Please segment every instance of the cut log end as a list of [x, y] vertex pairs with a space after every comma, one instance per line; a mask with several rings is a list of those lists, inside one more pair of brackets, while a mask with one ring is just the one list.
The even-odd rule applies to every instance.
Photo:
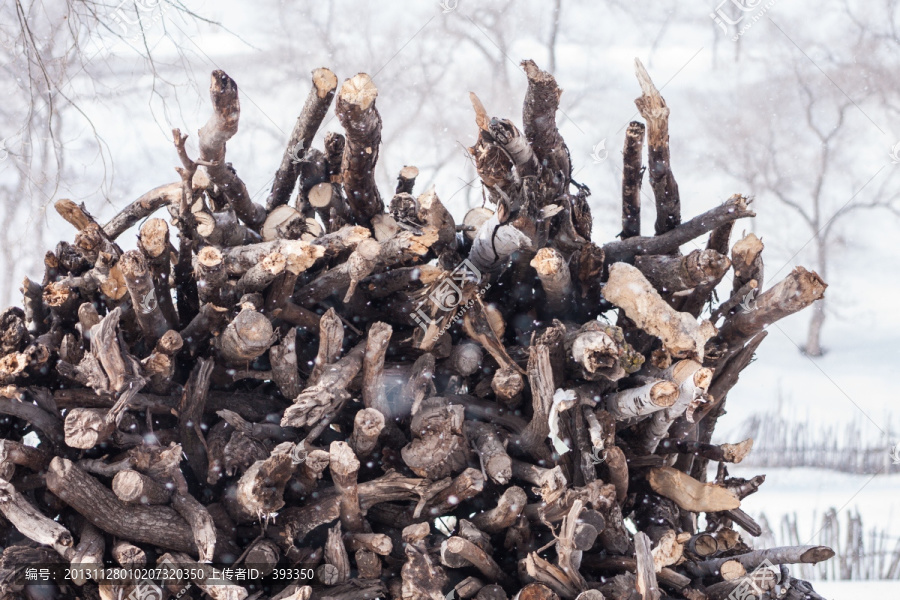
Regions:
[[106, 411], [99, 409], [87, 409], [77, 408], [71, 410], [66, 417], [64, 427], [66, 444], [72, 448], [83, 449], [90, 449], [107, 438], [112, 428], [106, 417]]
[[324, 208], [331, 205], [333, 197], [333, 184], [329, 182], [321, 182], [312, 187], [307, 194], [307, 198], [310, 204], [311, 205], [316, 208]]
[[667, 381], [662, 381], [655, 384], [651, 387], [649, 397], [652, 403], [658, 407], [670, 407], [677, 401], [679, 393], [677, 387], [674, 383]]
[[141, 247], [150, 258], [156, 258], [161, 256], [169, 250], [169, 232], [168, 225], [163, 219], [155, 218], [151, 218], [141, 227], [140, 236]]
[[342, 86], [339, 95], [341, 101], [357, 107], [361, 110], [367, 110], [373, 105], [377, 97], [377, 88], [369, 75], [364, 73], [360, 73], [346, 80]]
[[725, 443], [720, 446], [724, 454], [725, 460], [736, 464], [741, 462], [749, 453], [753, 446], [754, 440], [749, 438], [737, 444], [731, 444]]
[[325, 98], [328, 94], [336, 89], [338, 81], [337, 76], [329, 69], [324, 67], [316, 69], [312, 72], [312, 80], [319, 98]]
[[210, 269], [218, 267], [223, 264], [223, 256], [220, 250], [219, 250], [213, 246], [206, 246], [199, 251], [197, 255], [197, 262], [205, 268]]
[[540, 249], [530, 263], [537, 271], [542, 276], [553, 276], [560, 272], [565, 266], [565, 260], [559, 252], [549, 247], [545, 247]]

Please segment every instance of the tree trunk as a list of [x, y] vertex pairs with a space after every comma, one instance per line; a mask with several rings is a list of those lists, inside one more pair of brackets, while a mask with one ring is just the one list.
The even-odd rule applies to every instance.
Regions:
[[824, 354], [821, 344], [821, 332], [825, 319], [825, 300], [824, 298], [814, 303], [813, 308], [813, 314], [810, 321], [804, 353], [813, 357], [818, 357]]
[[[821, 345], [821, 333], [826, 317], [826, 300], [824, 297], [813, 304], [813, 313], [811, 317], [805, 345], [803, 351], [807, 355], [813, 357], [819, 357], [823, 355], [824, 351]], [[827, 241], [818, 235], [816, 240], [817, 250], [817, 255], [818, 271], [823, 279], [827, 279]]]

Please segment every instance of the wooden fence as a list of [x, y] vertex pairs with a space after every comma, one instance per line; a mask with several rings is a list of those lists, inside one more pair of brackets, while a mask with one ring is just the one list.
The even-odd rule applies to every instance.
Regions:
[[[900, 580], [900, 539], [883, 527], [875, 526], [865, 529], [860, 512], [845, 511], [844, 518], [839, 518], [837, 509], [831, 508], [817, 522], [814, 531], [801, 533], [796, 514], [783, 516], [775, 531], [771, 526], [766, 514], [754, 515], [764, 531], [760, 537], [753, 539], [754, 546], [762, 548], [779, 546], [819, 544], [828, 546], [835, 550], [835, 558], [816, 565], [791, 565], [792, 576], [814, 580]], [[746, 534], [744, 539], [752, 539]]]
[[729, 441], [750, 437], [754, 438], [754, 448], [742, 464], [757, 467], [817, 467], [855, 474], [877, 474], [900, 473], [900, 432], [894, 433], [891, 428], [892, 418], [888, 417], [876, 424], [862, 418], [847, 422], [842, 426], [825, 426], [813, 424], [801, 419], [787, 419], [776, 412], [752, 416]]

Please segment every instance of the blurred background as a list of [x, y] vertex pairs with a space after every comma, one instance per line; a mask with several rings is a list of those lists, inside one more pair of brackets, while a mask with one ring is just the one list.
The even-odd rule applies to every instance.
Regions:
[[[484, 201], [467, 149], [478, 133], [467, 92], [475, 90], [491, 114], [520, 122], [526, 79], [518, 63], [527, 57], [553, 73], [564, 90], [558, 119], [572, 156], [575, 180], [590, 187], [595, 243], [610, 241], [620, 230], [622, 148], [626, 124], [637, 117], [634, 58], [641, 58], [669, 105], [672, 161], [686, 220], [739, 192], [753, 197], [757, 218], [738, 222], [733, 239], [748, 230], [764, 240], [767, 287], [781, 279], [797, 264], [819, 272], [829, 284], [825, 302], [773, 325], [755, 360], [731, 395], [717, 431], [718, 442], [755, 438], [754, 453], [731, 474], [748, 477], [765, 471], [768, 481], [743, 506], [765, 526], [764, 545], [824, 543], [838, 550], [836, 559], [801, 572], [828, 598], [900, 597], [900, 436], [895, 378], [900, 371], [900, 269], [897, 242], [900, 230], [900, 0], [754, 0], [629, 2], [625, 0], [457, 0], [375, 3], [353, 0], [302, 2], [216, 0], [2, 0], [0, 12], [0, 305], [19, 304], [22, 277], [41, 278], [44, 251], [75, 234], [50, 207], [60, 197], [82, 202], [102, 222], [149, 189], [177, 179], [172, 127], [191, 133], [187, 149], [196, 156], [196, 132], [209, 116], [209, 72], [222, 68], [239, 83], [242, 107], [240, 131], [229, 144], [228, 157], [257, 202], [264, 202], [294, 122], [308, 92], [311, 70], [326, 65], [342, 80], [362, 71], [374, 76], [384, 125], [378, 177], [388, 191], [402, 165], [417, 165], [421, 191], [432, 185], [457, 219]], [[655, 215], [652, 199], [644, 204], [645, 235]], [[341, 125], [330, 115], [316, 139]], [[124, 234], [120, 243], [133, 248], [135, 235]]]

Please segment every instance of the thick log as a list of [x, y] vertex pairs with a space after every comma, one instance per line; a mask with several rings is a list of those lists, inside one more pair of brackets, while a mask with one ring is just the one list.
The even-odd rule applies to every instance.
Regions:
[[233, 506], [231, 513], [238, 522], [247, 522], [275, 514], [285, 505], [284, 496], [285, 487], [293, 474], [295, 466], [289, 453], [273, 453], [268, 458], [254, 462], [244, 473], [238, 482], [235, 497], [237, 506]]
[[416, 216], [417, 220], [425, 226], [434, 228], [438, 233], [438, 239], [432, 247], [434, 251], [441, 259], [441, 263], [445, 268], [452, 269], [456, 267], [460, 259], [456, 252], [457, 248], [456, 225], [452, 216], [439, 198], [434, 185], [423, 194], [419, 196], [416, 202], [417, 207]]
[[497, 506], [473, 517], [472, 523], [481, 530], [490, 533], [499, 533], [509, 528], [515, 523], [527, 504], [527, 497], [523, 488], [512, 486], [507, 488], [498, 500]]
[[551, 200], [567, 190], [570, 181], [571, 167], [568, 149], [558, 129], [556, 117], [562, 92], [552, 74], [542, 70], [531, 60], [525, 60], [521, 64], [529, 82], [523, 105], [523, 121], [525, 135], [542, 167], [543, 178], [546, 183], [546, 199]]
[[171, 496], [171, 491], [151, 478], [133, 469], [124, 469], [115, 475], [112, 482], [112, 490], [119, 499], [128, 504], [159, 505], [168, 503]]
[[265, 315], [252, 309], [243, 309], [224, 330], [221, 336], [216, 339], [216, 347], [219, 354], [226, 363], [235, 366], [245, 365], [263, 354], [272, 344], [275, 340], [275, 335], [270, 321]]
[[446, 565], [451, 566], [459, 561], [478, 569], [487, 580], [507, 585], [510, 581], [509, 576], [504, 572], [489, 554], [471, 542], [461, 537], [455, 536], [443, 542], [441, 546], [441, 561]]
[[50, 546], [65, 558], [71, 551], [74, 542], [71, 533], [59, 523], [45, 516], [17, 491], [13, 485], [7, 481], [0, 480], [0, 511], [7, 520], [22, 534], [38, 543]]
[[742, 195], [736, 194], [724, 203], [683, 223], [661, 235], [651, 237], [637, 236], [626, 239], [606, 243], [602, 247], [608, 265], [622, 261], [631, 261], [638, 255], [666, 254], [677, 251], [680, 246], [721, 226], [741, 218], [754, 217], [755, 213], [749, 209], [750, 200]]
[[302, 390], [302, 384], [299, 373], [297, 359], [297, 329], [292, 327], [279, 344], [272, 346], [269, 353], [273, 377], [282, 395], [288, 399], [294, 399]]
[[235, 286], [240, 293], [246, 293], [259, 292], [265, 290], [274, 279], [286, 269], [287, 263], [287, 258], [279, 252], [274, 252], [264, 257], [262, 261], [252, 267], [242, 275], [235, 285]]
[[695, 250], [685, 256], [681, 257], [659, 255], [635, 257], [635, 265], [658, 291], [665, 294], [670, 294], [687, 290], [715, 281], [719, 281], [731, 265], [731, 261], [725, 256], [713, 250]]
[[637, 574], [636, 588], [642, 600], [659, 600], [661, 593], [658, 587], [657, 578], [650, 546], [650, 541], [646, 534], [642, 532], [638, 532], [635, 536], [635, 550]]
[[709, 387], [714, 373], [709, 369], [702, 367], [699, 362], [687, 359], [673, 364], [665, 373], [666, 378], [678, 387], [678, 396], [673, 405], [655, 413], [644, 425], [640, 432], [640, 440], [638, 444], [640, 451], [649, 454], [655, 451], [661, 439], [666, 436], [673, 422], [690, 408], [692, 404], [699, 400]]
[[815, 271], [808, 271], [802, 267], [797, 267], [783, 280], [768, 290], [759, 295], [752, 310], [739, 311], [730, 316], [725, 322], [713, 343], [722, 343], [733, 345], [749, 339], [761, 331], [770, 324], [805, 308], [823, 297], [827, 285]]
[[672, 500], [682, 509], [694, 512], [716, 512], [738, 508], [740, 504], [739, 500], [730, 490], [715, 484], [703, 484], [690, 476], [670, 467], [651, 469], [648, 481], [655, 492]]
[[337, 77], [328, 68], [319, 68], [312, 71], [312, 87], [293, 129], [279, 167], [276, 173], [271, 191], [267, 201], [266, 210], [270, 212], [277, 207], [288, 203], [296, 183], [299, 172], [299, 165], [305, 154], [311, 147], [311, 143], [323, 120], [333, 99], [337, 84]]
[[465, 469], [468, 457], [468, 443], [463, 435], [464, 409], [461, 405], [447, 405], [442, 398], [436, 397], [423, 405], [422, 409], [415, 414], [410, 424], [410, 430], [414, 437], [411, 443], [403, 447], [401, 454], [404, 462], [415, 474], [434, 480], [453, 475]]
[[118, 264], [125, 281], [138, 324], [142, 332], [150, 344], [154, 344], [163, 334], [171, 328], [162, 311], [153, 279], [153, 274], [149, 269], [145, 257], [140, 251], [132, 250], [123, 254]]
[[532, 347], [528, 364], [528, 378], [532, 393], [533, 403], [533, 413], [532, 418], [527, 427], [510, 441], [512, 446], [532, 455], [538, 460], [544, 460], [550, 457], [549, 449], [546, 444], [550, 432], [549, 419], [554, 392], [552, 369], [550, 362], [549, 348], [543, 345]]
[[655, 196], [657, 211], [655, 230], [657, 235], [668, 232], [681, 223], [681, 214], [680, 197], [677, 184], [672, 173], [669, 146], [668, 121], [670, 111], [640, 60], [635, 58], [635, 69], [637, 78], [642, 90], [642, 96], [635, 100], [635, 104], [648, 125], [647, 133], [649, 180]]
[[[86, 567], [101, 568], [104, 564], [103, 558], [106, 547], [105, 540], [101, 532], [87, 521], [80, 519], [81, 523], [79, 541], [70, 554], [70, 563], [74, 569], [82, 569]], [[76, 585], [82, 586], [87, 582], [87, 578], [82, 576], [79, 571], [73, 571], [73, 580]]]
[[199, 562], [207, 563], [212, 562], [217, 541], [217, 534], [212, 517], [202, 504], [185, 490], [179, 490], [172, 496], [172, 507], [190, 526], [194, 541], [198, 549]]
[[377, 410], [388, 418], [395, 416], [391, 407], [388, 403], [385, 391], [384, 370], [384, 360], [393, 330], [391, 326], [382, 322], [376, 322], [371, 327], [368, 334], [363, 362], [363, 377], [362, 392], [363, 402], [366, 408], [372, 408]]
[[[328, 245], [320, 238], [311, 243], [305, 240], [278, 239], [235, 247], [220, 249], [226, 270], [229, 276], [241, 276], [261, 262], [267, 256], [277, 252], [284, 256], [286, 260], [292, 261], [292, 268], [298, 273], [304, 272], [311, 267], [328, 252]], [[365, 237], [356, 235], [352, 230], [327, 241], [337, 244], [350, 243], [354, 246]]]
[[677, 385], [664, 379], [651, 381], [639, 387], [620, 391], [605, 397], [605, 407], [617, 420], [621, 420], [648, 415], [672, 406], [676, 403], [679, 394]]
[[381, 412], [374, 408], [366, 408], [357, 412], [354, 418], [354, 427], [348, 443], [358, 458], [362, 459], [368, 457], [375, 449], [377, 445], [379, 435], [385, 427], [385, 417]]
[[[48, 470], [46, 481], [48, 489], [98, 528], [120, 538], [186, 552], [195, 553], [197, 549], [191, 528], [175, 510], [161, 506], [141, 506], [127, 505], [121, 501], [107, 488], [66, 459], [58, 457], [52, 460]], [[216, 550], [223, 550], [222, 544]]]
[[205, 168], [211, 184], [217, 187], [227, 200], [239, 218], [251, 229], [258, 231], [265, 219], [266, 212], [264, 207], [253, 202], [243, 182], [225, 160], [225, 144], [237, 133], [240, 114], [240, 104], [237, 84], [224, 71], [216, 70], [211, 73], [210, 96], [213, 106], [213, 114], [199, 132], [200, 159], [206, 163]]
[[348, 354], [328, 368], [314, 385], [308, 387], [295, 399], [294, 404], [285, 410], [281, 422], [282, 426], [298, 427], [317, 422], [336, 407], [336, 403], [343, 402], [347, 396], [346, 387], [362, 368], [366, 346], [364, 341], [355, 346]]
[[621, 239], [640, 236], [641, 224], [641, 188], [644, 170], [642, 163], [642, 155], [645, 131], [645, 125], [636, 121], [631, 121], [626, 131], [623, 158], [622, 213], [622, 228]]
[[611, 266], [609, 270], [610, 276], [604, 291], [605, 298], [625, 311], [626, 315], [645, 331], [661, 339], [666, 350], [675, 357], [695, 357], [702, 362], [706, 341], [715, 334], [715, 327], [707, 321], [700, 323], [691, 315], [677, 312], [668, 305], [636, 267], [623, 263], [618, 263]]
[[509, 216], [505, 209], [501, 208], [483, 223], [476, 233], [468, 258], [479, 274], [483, 273], [487, 274], [497, 272], [506, 262], [512, 254], [522, 249], [531, 248], [531, 242], [528, 236], [507, 221]]
[[546, 247], [540, 249], [530, 263], [536, 270], [541, 281], [542, 286], [546, 294], [547, 304], [546, 311], [552, 315], [564, 315], [573, 298], [574, 290], [568, 265], [560, 252], [552, 248]]
[[375, 105], [378, 90], [369, 75], [362, 73], [344, 81], [338, 94], [336, 104], [336, 113], [346, 131], [346, 142], [344, 150], [342, 166], [342, 177], [344, 192], [348, 202], [351, 214], [358, 224], [368, 226], [375, 215], [384, 212], [384, 206], [376, 185], [374, 175], [381, 139], [381, 119]]
[[426, 522], [408, 526], [403, 529], [401, 538], [404, 543], [404, 552], [406, 560], [401, 570], [402, 579], [399, 597], [412, 598], [442, 598], [442, 588], [446, 585], [447, 577], [443, 569], [436, 563], [436, 559], [427, 550], [424, 541], [429, 532], [429, 528]]
[[832, 558], [835, 554], [833, 550], [825, 546], [806, 546], [781, 547], [758, 550], [734, 556], [708, 560], [688, 565], [688, 571], [695, 577], [712, 577], [718, 575], [725, 564], [732, 561], [741, 565], [747, 572], [751, 572], [767, 562], [774, 565], [789, 564], [815, 564]]
[[346, 582], [350, 576], [350, 564], [348, 555], [341, 536], [341, 524], [337, 523], [335, 526], [329, 529], [323, 555], [326, 564], [319, 568], [328, 567], [333, 567], [326, 582], [325, 580], [326, 585], [337, 585]]
[[109, 410], [76, 408], [67, 413], [64, 424], [65, 440], [67, 445], [73, 448], [88, 449], [106, 441], [112, 436], [119, 435], [117, 427], [124, 411], [146, 382], [142, 379], [129, 382], [129, 386], [121, 393], [113, 406]]
[[341, 521], [348, 531], [357, 532], [365, 530], [363, 515], [360, 507], [357, 483], [357, 477], [360, 466], [359, 461], [350, 446], [343, 442], [332, 442], [330, 450], [330, 468], [335, 487], [341, 495], [340, 504], [340, 515]]
[[741, 288], [752, 280], [757, 282], [756, 288], [760, 289], [763, 284], [764, 267], [762, 257], [763, 243], [755, 234], [750, 233], [734, 244], [732, 248], [732, 261], [734, 272], [733, 291], [738, 292]]
[[506, 451], [505, 445], [492, 425], [468, 421], [465, 424], [466, 434], [477, 452], [484, 472], [492, 481], [501, 485], [506, 485], [512, 477], [512, 462]]
[[570, 370], [579, 378], [591, 381], [616, 381], [639, 370], [645, 361], [644, 356], [635, 350], [625, 340], [624, 332], [618, 327], [607, 326], [597, 321], [589, 321], [576, 331], [566, 333], [565, 344], [566, 349], [571, 352], [571, 359], [575, 363], [570, 365]]
[[137, 546], [128, 542], [120, 540], [113, 545], [111, 552], [114, 559], [120, 566], [128, 568], [139, 568], [147, 565], [147, 557], [145, 552]]
[[171, 254], [172, 247], [169, 237], [169, 227], [164, 220], [156, 218], [150, 218], [141, 227], [137, 244], [147, 259], [148, 266], [152, 273], [156, 297], [165, 318], [170, 325], [177, 325], [179, 317], [172, 300], [169, 285], [169, 279], [172, 273]]

